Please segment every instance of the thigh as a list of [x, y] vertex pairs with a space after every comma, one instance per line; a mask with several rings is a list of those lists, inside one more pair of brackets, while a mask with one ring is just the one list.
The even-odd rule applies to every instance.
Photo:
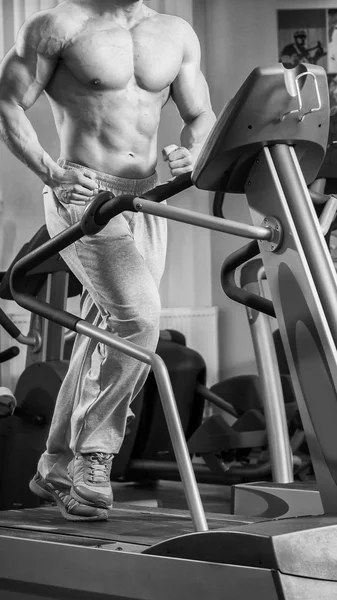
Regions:
[[76, 257], [80, 264], [80, 271], [77, 276], [82, 278], [91, 296], [104, 312], [115, 315], [122, 320], [133, 319], [141, 313], [150, 315], [154, 303], [156, 306], [158, 293], [156, 285], [148, 266], [139, 252], [134, 239], [130, 234], [116, 237], [111, 231], [111, 227], [107, 226], [105, 230], [94, 236], [86, 236], [75, 244]]
[[[131, 220], [121, 214], [112, 219], [103, 230], [94, 235], [85, 236], [80, 240], [60, 253], [72, 271], [89, 293], [92, 299], [103, 314], [107, 313], [116, 315], [119, 319], [131, 319], [141, 310], [151, 312], [151, 304], [158, 302], [158, 291], [150, 269], [139, 250], [129, 224]], [[46, 220], [49, 233], [53, 236], [80, 220], [85, 207], [73, 205], [64, 205], [59, 203], [50, 190], [45, 195], [45, 204]]]
[[144, 259], [158, 289], [164, 271], [166, 258], [167, 240], [167, 220], [161, 217], [143, 213], [137, 213], [131, 221], [130, 226], [135, 243], [138, 250]]

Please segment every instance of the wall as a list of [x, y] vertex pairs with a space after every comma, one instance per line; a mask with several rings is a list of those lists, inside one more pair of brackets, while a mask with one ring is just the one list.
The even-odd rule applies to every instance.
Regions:
[[[209, 231], [179, 223], [168, 221], [168, 249], [167, 264], [160, 291], [163, 307], [185, 307], [208, 306], [212, 305], [211, 258], [211, 246], [210, 239], [211, 235]], [[169, 172], [161, 157], [161, 150], [166, 146], [172, 143], [179, 145], [179, 134], [182, 126], [182, 122], [174, 105], [171, 101], [164, 107], [159, 131], [158, 144], [158, 171], [162, 182], [170, 177]], [[151, 0], [148, 4], [153, 9], [182, 17], [195, 27], [195, 14], [193, 8], [193, 0]], [[169, 200], [170, 205], [209, 213], [210, 203], [208, 193], [192, 188]]]
[[[214, 109], [217, 115], [226, 103], [236, 92], [245, 79], [255, 67], [277, 62], [276, 15], [276, 6], [274, 0], [213, 0], [209, 2], [197, 2], [200, 28], [206, 60], [206, 73]], [[229, 300], [223, 293], [220, 285], [219, 276], [222, 263], [225, 257], [238, 248], [247, 243], [244, 239], [218, 233], [211, 234], [212, 286], [212, 303], [219, 306], [220, 322], [220, 377], [256, 371], [254, 354], [245, 309]], [[225, 214], [227, 218], [250, 223], [250, 217], [244, 196], [228, 194], [225, 200]], [[203, 18], [199, 15], [203, 10]]]

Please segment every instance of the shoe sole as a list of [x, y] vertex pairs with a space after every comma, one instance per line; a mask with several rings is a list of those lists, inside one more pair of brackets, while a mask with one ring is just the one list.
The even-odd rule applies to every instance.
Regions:
[[89, 506], [107, 510], [112, 509], [113, 506], [112, 503], [108, 505], [104, 500], [100, 501], [99, 500], [94, 503], [89, 501], [82, 497], [78, 495], [73, 487], [72, 486], [70, 493], [71, 497], [76, 500], [80, 503]]
[[61, 514], [66, 520], [73, 521], [104, 521], [108, 520], [108, 513], [102, 510], [102, 512], [100, 515], [84, 517], [84, 516], [73, 515], [68, 512], [64, 504], [55, 491], [50, 488], [47, 490], [40, 484], [38, 484], [34, 479], [30, 481], [29, 486], [30, 490], [36, 495], [42, 498], [54, 501], [57, 505], [59, 509]]

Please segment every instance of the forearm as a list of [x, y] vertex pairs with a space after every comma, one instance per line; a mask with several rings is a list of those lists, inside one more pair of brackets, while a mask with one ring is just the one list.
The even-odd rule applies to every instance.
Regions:
[[14, 155], [29, 168], [46, 184], [50, 185], [62, 170], [52, 158], [44, 150], [40, 144], [36, 133], [33, 127], [22, 108], [17, 104], [5, 101], [0, 101], [0, 138]]
[[194, 162], [196, 161], [202, 147], [216, 120], [216, 117], [213, 111], [210, 109], [204, 111], [192, 120], [185, 124], [181, 132], [181, 144], [190, 151]]

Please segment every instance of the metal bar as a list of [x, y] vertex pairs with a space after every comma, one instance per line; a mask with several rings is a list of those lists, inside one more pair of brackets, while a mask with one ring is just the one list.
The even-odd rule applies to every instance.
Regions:
[[[40, 360], [46, 361], [57, 360], [63, 360], [64, 350], [64, 328], [59, 324], [46, 319], [43, 324], [43, 355]], [[48, 283], [47, 288], [47, 294], [46, 301], [54, 307], [57, 308], [66, 309], [69, 280], [69, 273], [60, 271], [50, 274], [49, 273], [47, 279]]]
[[182, 481], [187, 502], [195, 529], [200, 532], [208, 530], [207, 523], [190, 457], [181, 423], [168, 372], [164, 362], [156, 353], [148, 351], [139, 347], [133, 343], [122, 339], [109, 332], [100, 329], [80, 319], [76, 325], [76, 331], [101, 342], [147, 364], [151, 365], [155, 376], [174, 451]]
[[324, 312], [328, 321], [335, 344], [337, 345], [337, 283], [336, 274], [331, 257], [319, 226], [319, 222], [311, 201], [310, 195], [305, 182], [294, 148], [281, 144], [270, 147], [270, 152], [291, 213], [311, 272], [321, 301]]
[[322, 212], [319, 219], [320, 224], [322, 233], [325, 236], [328, 232], [334, 219], [336, 215], [337, 207], [337, 197], [332, 195], [326, 203]]
[[256, 240], [250, 242], [245, 246], [237, 250], [227, 257], [223, 263], [220, 276], [222, 288], [224, 292], [228, 297], [237, 302], [254, 309], [265, 313], [275, 318], [275, 312], [272, 301], [261, 297], [260, 295], [250, 293], [236, 284], [235, 277], [236, 269], [255, 256], [260, 252], [258, 244]]
[[[262, 390], [265, 415], [272, 472], [274, 481], [280, 483], [293, 483], [293, 465], [282, 386], [270, 320], [265, 314], [259, 313], [251, 328], [255, 353]], [[262, 283], [262, 279], [265, 275], [265, 270], [262, 265], [257, 274], [257, 279], [260, 295], [264, 295]]]
[[189, 210], [155, 203], [151, 201], [140, 198], [135, 198], [133, 202], [134, 206], [137, 211], [163, 217], [167, 219], [185, 223], [200, 227], [231, 234], [251, 239], [264, 240], [270, 240], [272, 236], [271, 228], [254, 226], [250, 225], [199, 213]]
[[64, 340], [65, 342], [69, 342], [74, 340], [76, 336], [76, 332], [67, 330], [64, 335]]
[[296, 78], [295, 83], [297, 89], [300, 100], [301, 108], [303, 106], [300, 88], [298, 83], [299, 79], [305, 76], [311, 76], [314, 80], [315, 92], [316, 90], [318, 104], [317, 106], [304, 113], [299, 117], [299, 121], [302, 121], [307, 114], [321, 110], [322, 106], [322, 103], [320, 95], [319, 90], [317, 79], [315, 74], [311, 72], [306, 72], [298, 74]]
[[230, 415], [236, 418], [239, 416], [234, 406], [216, 394], [211, 390], [204, 385], [197, 381], [196, 386], [196, 393], [216, 406]]
[[75, 328], [76, 332], [83, 334], [91, 338], [101, 342], [123, 353], [149, 365], [152, 365], [152, 353], [140, 347], [133, 343], [123, 339], [107, 331], [101, 329], [81, 319], [76, 323]]
[[310, 184], [309, 188], [309, 192], [312, 199], [314, 203], [316, 203], [320, 204], [325, 203], [328, 199], [324, 193], [325, 188], [326, 184], [326, 179], [324, 178], [317, 178]]
[[196, 480], [180, 419], [170, 380], [167, 369], [163, 360], [159, 356], [154, 353], [152, 365], [169, 431], [171, 440], [184, 489], [185, 495], [195, 529], [200, 532], [208, 531], [208, 527]]
[[15, 340], [24, 345], [25, 345], [34, 347], [39, 341], [37, 337], [31, 336], [26, 336], [22, 334], [20, 334]]

